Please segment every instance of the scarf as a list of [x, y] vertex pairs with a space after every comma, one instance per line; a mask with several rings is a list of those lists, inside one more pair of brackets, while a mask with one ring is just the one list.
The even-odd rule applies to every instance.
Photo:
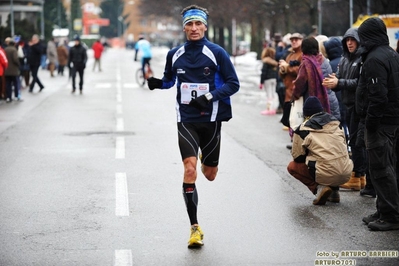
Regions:
[[313, 96], [317, 97], [320, 101], [324, 109], [324, 111], [330, 113], [330, 105], [326, 88], [322, 86], [323, 76], [320, 64], [318, 63], [317, 56], [304, 54], [302, 58], [301, 64], [299, 68], [297, 77], [294, 83], [294, 89], [293, 94], [297, 99], [301, 96]]

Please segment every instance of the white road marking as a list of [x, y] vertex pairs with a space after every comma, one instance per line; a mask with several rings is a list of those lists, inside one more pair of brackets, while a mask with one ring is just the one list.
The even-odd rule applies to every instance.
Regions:
[[97, 83], [95, 86], [95, 88], [111, 88], [111, 83]]
[[115, 173], [115, 194], [116, 192], [115, 199], [115, 215], [118, 216], [129, 216], [129, 201], [128, 197], [127, 178], [126, 173]]
[[[126, 173], [115, 173], [115, 216], [129, 216], [129, 203], [127, 181], [127, 177]], [[131, 250], [115, 250], [114, 261], [114, 266], [133, 266], [132, 258], [132, 254]], [[116, 137], [116, 150], [115, 159], [125, 159], [125, 137]], [[123, 114], [121, 102], [122, 102], [122, 93], [120, 81], [121, 80], [119, 68], [118, 69], [117, 80], [118, 80], [116, 88], [117, 90], [116, 98], [118, 103], [116, 107], [116, 111], [119, 116]], [[116, 125], [116, 131], [124, 131], [124, 121], [122, 117], [118, 117]]]
[[124, 159], [125, 157], [125, 141], [124, 137], [116, 137], [116, 145], [115, 158], [118, 159]]
[[116, 125], [116, 131], [124, 131], [124, 119], [122, 118], [117, 118]]
[[116, 112], [118, 115], [122, 115], [123, 113], [122, 105], [118, 104], [117, 104], [116, 108]]
[[118, 103], [122, 102], [122, 98], [121, 94], [117, 94], [116, 97], [116, 99]]
[[133, 265], [132, 260], [132, 255], [131, 250], [115, 250], [115, 261], [114, 266], [131, 266]]
[[135, 83], [124, 83], [123, 86], [123, 88], [135, 88], [139, 86]]
[[121, 95], [122, 93], [121, 87], [121, 83], [119, 81], [116, 85], [117, 93], [117, 95]]

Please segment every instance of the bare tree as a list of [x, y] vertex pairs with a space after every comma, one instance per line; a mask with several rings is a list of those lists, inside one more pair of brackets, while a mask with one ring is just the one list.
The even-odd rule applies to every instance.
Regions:
[[[207, 8], [210, 14], [208, 28], [212, 33], [211, 40], [226, 48], [228, 51], [232, 51], [232, 19], [237, 20], [237, 26], [247, 24], [251, 24], [251, 50], [259, 52], [262, 47], [262, 43], [265, 38], [265, 30], [270, 31], [270, 37], [276, 32], [283, 34], [290, 32], [299, 32], [306, 35], [311, 33], [313, 25], [318, 25], [319, 14], [318, 5], [318, 0], [253, 0], [249, 1], [235, 0], [197, 0], [196, 4]], [[323, 6], [321, 15], [322, 21], [323, 34], [328, 36], [335, 35], [343, 35], [349, 26], [349, 7], [348, 0], [320, 0]], [[159, 16], [169, 16], [175, 18], [177, 23], [181, 23], [180, 11], [188, 5], [186, 0], [147, 0], [141, 2], [141, 12], [146, 16], [151, 14]], [[378, 1], [370, 1], [372, 4], [370, 8], [371, 13], [387, 14], [388, 13], [399, 13], [399, 1], [385, 0]], [[353, 14], [356, 21], [358, 14], [366, 14], [367, 10], [367, 0], [353, 0], [354, 8]]]

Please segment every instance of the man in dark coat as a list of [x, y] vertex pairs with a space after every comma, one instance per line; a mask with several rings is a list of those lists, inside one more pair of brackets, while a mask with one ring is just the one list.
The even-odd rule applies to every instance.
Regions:
[[369, 158], [369, 168], [371, 179], [377, 195], [377, 212], [362, 219], [371, 230], [385, 231], [390, 230], [399, 230], [399, 213], [398, 162], [399, 116], [399, 54], [390, 47], [385, 24], [380, 18], [375, 17], [365, 20], [358, 30], [361, 46], [365, 48], [362, 54], [363, 66], [361, 70], [359, 85], [356, 94], [356, 110], [365, 117], [365, 140]]
[[71, 70], [72, 82], [72, 92], [73, 94], [76, 90], [76, 82], [75, 84], [76, 73], [80, 74], [79, 75], [79, 86], [80, 94], [82, 94], [83, 88], [83, 84], [84, 70], [86, 66], [87, 58], [87, 53], [85, 47], [82, 46], [79, 36], [75, 36], [74, 38], [75, 44], [70, 50], [69, 55], [68, 65]]
[[354, 164], [353, 172], [350, 180], [345, 184], [340, 188], [351, 189], [356, 191], [361, 190], [360, 195], [375, 197], [375, 192], [371, 182], [370, 175], [368, 171], [366, 152], [364, 142], [358, 139], [358, 135], [364, 130], [360, 118], [355, 109], [355, 96], [359, 78], [361, 65], [361, 54], [360, 41], [357, 28], [349, 28], [346, 32], [342, 40], [343, 54], [342, 58], [339, 63], [337, 72], [335, 76], [333, 75], [323, 81], [323, 85], [336, 91], [341, 92], [343, 102], [346, 107], [346, 120], [348, 125], [349, 135], [349, 146], [351, 147], [352, 157]]
[[38, 77], [38, 71], [41, 63], [41, 59], [43, 52], [43, 48], [40, 42], [40, 37], [36, 34], [32, 36], [31, 42], [29, 42], [30, 49], [29, 53], [28, 62], [32, 75], [33, 79], [30, 85], [30, 87], [29, 92], [33, 92], [33, 89], [36, 82], [38, 84], [40, 88], [39, 92], [41, 92], [44, 88], [43, 84], [41, 82]]

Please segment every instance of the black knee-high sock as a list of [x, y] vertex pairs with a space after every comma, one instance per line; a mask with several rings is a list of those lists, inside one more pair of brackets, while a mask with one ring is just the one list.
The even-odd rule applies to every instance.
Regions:
[[196, 224], [198, 224], [197, 218], [197, 214], [198, 196], [195, 184], [191, 184], [183, 183], [183, 196], [186, 204], [187, 210], [191, 225]]

